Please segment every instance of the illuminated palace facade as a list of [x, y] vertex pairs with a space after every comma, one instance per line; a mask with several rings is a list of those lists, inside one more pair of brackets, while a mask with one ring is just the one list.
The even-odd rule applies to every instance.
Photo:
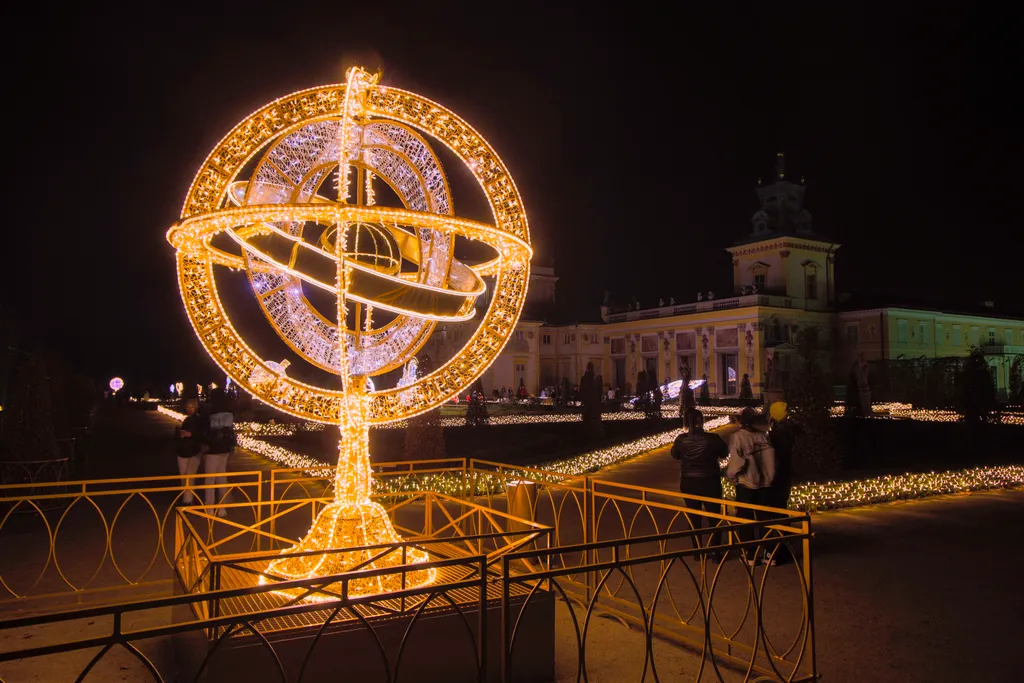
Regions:
[[[619, 311], [602, 306], [600, 322], [551, 325], [543, 313], [554, 303], [556, 277], [553, 268], [533, 267], [527, 307], [511, 341], [482, 379], [486, 392], [498, 387], [518, 387], [521, 381], [532, 395], [567, 378], [574, 386], [590, 362], [608, 386], [628, 394], [635, 388], [638, 371], [653, 373], [661, 383], [680, 378], [686, 367], [695, 380], [705, 376], [711, 398], [739, 397], [743, 375], [747, 375], [755, 398], [784, 386], [793, 363], [795, 334], [800, 328], [816, 326], [823, 350], [820, 361], [838, 384], [845, 385], [851, 369], [862, 362], [930, 357], [967, 356], [971, 346], [980, 346], [986, 355], [1000, 395], [1006, 396], [1010, 366], [1015, 355], [1024, 354], [1024, 318], [1001, 316], [991, 304], [974, 313], [879, 304], [857, 306], [846, 296], [837, 296], [834, 283], [834, 256], [840, 245], [814, 233], [810, 213], [802, 207], [806, 186], [788, 181], [780, 163], [774, 183], [756, 188], [761, 208], [752, 216], [752, 233], [726, 250], [732, 255], [733, 289], [731, 296], [700, 296], [700, 300]], [[451, 324], [427, 350], [445, 358], [447, 345], [459, 346], [473, 327]]]

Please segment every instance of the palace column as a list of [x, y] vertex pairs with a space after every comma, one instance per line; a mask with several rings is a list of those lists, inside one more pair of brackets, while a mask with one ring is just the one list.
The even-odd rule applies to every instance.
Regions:
[[642, 370], [642, 365], [638, 362], [641, 355], [641, 351], [640, 347], [641, 341], [640, 335], [636, 334], [630, 334], [627, 338], [627, 376], [629, 377], [627, 391], [629, 393], [635, 392], [637, 387], [637, 379], [639, 371]]
[[[742, 378], [743, 374], [747, 373], [747, 351], [745, 337], [745, 333], [748, 326], [744, 323], [740, 323], [736, 324], [737, 332], [737, 397], [742, 387]], [[754, 380], [751, 376], [750, 381]]]
[[658, 336], [658, 372], [659, 376], [658, 379], [659, 385], [666, 385], [671, 378], [670, 352], [671, 344], [668, 331], [662, 331]]
[[759, 319], [745, 324], [745, 330], [741, 334], [740, 344], [744, 348], [746, 356], [743, 366], [745, 373], [749, 376], [752, 392], [755, 398], [760, 398], [764, 390], [762, 372], [763, 336], [762, 325]]
[[674, 330], [667, 332], [669, 336], [668, 342], [669, 354], [667, 369], [668, 375], [665, 382], [673, 381], [680, 378], [679, 360], [679, 350], [677, 347], [677, 332]]
[[[695, 328], [695, 338], [694, 363], [691, 369], [692, 379], [695, 380], [701, 379], [703, 372], [704, 347], [702, 343], [703, 328], [699, 326]], [[694, 395], [700, 395], [698, 390]]]
[[715, 326], [709, 326], [705, 328], [705, 336], [707, 340], [707, 346], [704, 353], [702, 372], [708, 376], [709, 394], [713, 397], [718, 397], [720, 389], [718, 379], [718, 371], [715, 354]]

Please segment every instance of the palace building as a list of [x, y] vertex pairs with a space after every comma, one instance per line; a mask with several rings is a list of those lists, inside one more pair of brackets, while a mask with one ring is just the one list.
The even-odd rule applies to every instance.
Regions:
[[[751, 233], [726, 249], [732, 255], [733, 293], [724, 297], [699, 296], [697, 301], [618, 311], [602, 307], [599, 323], [564, 325], [551, 324], [557, 278], [552, 267], [533, 267], [527, 306], [513, 338], [482, 379], [485, 390], [523, 385], [534, 395], [566, 378], [575, 386], [589, 362], [607, 385], [631, 394], [640, 370], [656, 376], [661, 383], [681, 378], [685, 367], [694, 379], [706, 377], [711, 398], [738, 397], [743, 376], [747, 374], [755, 398], [784, 385], [793, 362], [795, 334], [800, 328], [816, 326], [823, 353], [820, 362], [842, 386], [853, 366], [902, 359], [967, 356], [972, 346], [979, 346], [986, 355], [1000, 396], [1006, 396], [1012, 359], [1024, 353], [1024, 316], [1004, 316], [989, 302], [976, 311], [945, 310], [939, 307], [898, 305], [894, 302], [863, 302], [835, 292], [834, 256], [841, 245], [814, 232], [811, 215], [804, 207], [805, 186], [787, 180], [781, 154], [774, 183], [755, 188], [761, 206], [753, 216]], [[472, 330], [473, 322], [448, 326], [424, 350], [444, 360]]]

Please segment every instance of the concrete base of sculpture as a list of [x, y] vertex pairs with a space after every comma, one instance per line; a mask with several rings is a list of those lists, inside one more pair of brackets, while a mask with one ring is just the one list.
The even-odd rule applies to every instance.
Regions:
[[[479, 641], [479, 603], [460, 603], [461, 613], [437, 598], [420, 614], [345, 621], [322, 631], [316, 625], [268, 634], [266, 643], [254, 635], [227, 637], [210, 657], [198, 681], [208, 682], [236, 680], [257, 683], [285, 680], [332, 681], [443, 683], [478, 683]], [[523, 610], [524, 595], [510, 599], [510, 632], [519, 619], [512, 659], [514, 681], [524, 683], [554, 681], [554, 598], [551, 592], [537, 591]], [[500, 600], [487, 603], [485, 628], [486, 672], [483, 681], [497, 683], [501, 680], [502, 644]], [[194, 632], [178, 643], [179, 674], [186, 674], [182, 680], [192, 680], [206, 655], [216, 642]], [[274, 658], [284, 670], [284, 679]]]

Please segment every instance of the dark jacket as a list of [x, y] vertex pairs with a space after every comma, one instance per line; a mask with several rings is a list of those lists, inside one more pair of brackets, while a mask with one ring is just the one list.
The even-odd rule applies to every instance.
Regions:
[[776, 483], [781, 486], [791, 486], [792, 478], [793, 455], [796, 441], [800, 434], [800, 428], [790, 418], [780, 422], [772, 422], [768, 434], [769, 440], [775, 451], [776, 459]]
[[[186, 458], [197, 457], [200, 453], [200, 447], [205, 437], [206, 427], [206, 419], [196, 414], [185, 416], [180, 426], [176, 428], [175, 434], [177, 453], [178, 457]], [[180, 432], [189, 432], [190, 436], [182, 436]]]
[[209, 423], [203, 443], [207, 446], [210, 454], [222, 454], [232, 452], [236, 445], [236, 437], [234, 429], [232, 412], [222, 411], [210, 415], [208, 419]]
[[725, 459], [729, 453], [728, 447], [723, 439], [716, 434], [700, 431], [695, 431], [678, 436], [671, 450], [672, 457], [680, 461], [680, 474], [682, 478], [699, 477], [712, 477], [716, 479], [720, 476], [720, 461]]

